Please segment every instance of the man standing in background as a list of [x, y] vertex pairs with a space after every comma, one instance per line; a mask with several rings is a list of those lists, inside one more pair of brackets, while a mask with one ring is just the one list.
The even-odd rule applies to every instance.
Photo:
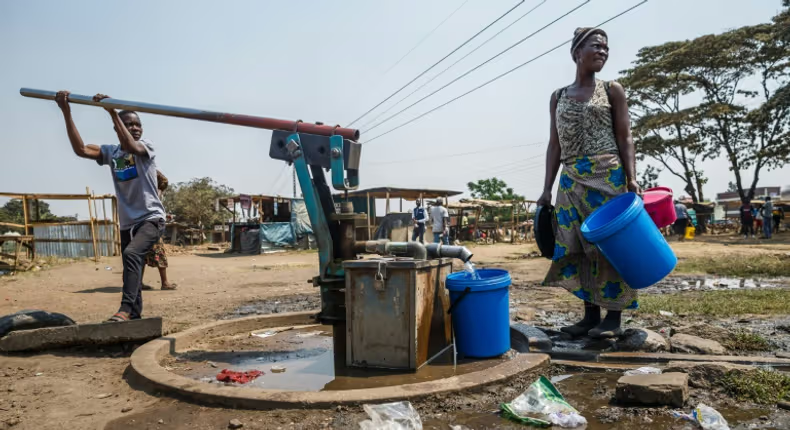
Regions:
[[679, 235], [679, 240], [684, 242], [685, 238], [685, 232], [688, 225], [689, 216], [688, 211], [685, 205], [684, 205], [675, 199], [675, 207], [676, 215], [677, 219], [674, 224], [674, 231], [676, 235]]
[[753, 239], [755, 234], [754, 232], [754, 228], [753, 209], [750, 203], [744, 203], [740, 208], [740, 219], [742, 227], [742, 233], [744, 234], [744, 238], [748, 239], [750, 235]]
[[421, 205], [421, 201], [416, 199], [416, 206], [413, 210], [412, 218], [414, 223], [414, 228], [411, 241], [416, 241], [418, 236], [420, 243], [424, 244], [425, 223], [427, 218], [425, 213], [425, 209]]
[[763, 227], [764, 237], [769, 240], [772, 236], [773, 220], [773, 204], [769, 195], [765, 200], [765, 202], [761, 210], [761, 214], [763, 219]]
[[450, 222], [449, 217], [449, 213], [445, 207], [444, 209], [442, 199], [438, 198], [430, 211], [431, 217], [432, 228], [434, 239], [434, 243], [441, 243], [445, 245], [449, 245], [449, 226]]

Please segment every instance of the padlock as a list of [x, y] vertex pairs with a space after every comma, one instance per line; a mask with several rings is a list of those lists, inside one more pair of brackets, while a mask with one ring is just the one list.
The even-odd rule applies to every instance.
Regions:
[[379, 271], [378, 271], [374, 277], [373, 285], [375, 290], [381, 292], [385, 291], [385, 282], [383, 274]]

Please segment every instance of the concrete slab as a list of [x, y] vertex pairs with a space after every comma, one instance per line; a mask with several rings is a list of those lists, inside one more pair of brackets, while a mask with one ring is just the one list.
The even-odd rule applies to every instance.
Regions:
[[366, 403], [383, 403], [402, 400], [416, 400], [425, 398], [444, 399], [451, 403], [456, 400], [453, 396], [464, 396], [469, 392], [487, 391], [501, 394], [506, 384], [527, 387], [549, 364], [549, 356], [544, 354], [519, 354], [510, 360], [483, 370], [437, 380], [394, 386], [333, 391], [287, 391], [261, 388], [224, 386], [217, 384], [208, 384], [169, 372], [160, 364], [163, 358], [173, 353], [187, 350], [195, 343], [209, 336], [228, 335], [293, 324], [310, 324], [313, 320], [314, 312], [297, 312], [285, 314], [275, 314], [219, 321], [190, 329], [148, 342], [136, 350], [130, 358], [133, 371], [152, 387], [160, 391], [205, 404], [220, 405], [233, 408], [260, 409], [326, 408], [338, 405], [358, 405]]
[[667, 363], [671, 361], [723, 362], [750, 365], [790, 366], [790, 359], [783, 359], [775, 357], [765, 356], [744, 356], [710, 355], [682, 354], [672, 353], [650, 353], [628, 352], [612, 352], [598, 354], [597, 361], [606, 362], [651, 363]]
[[124, 322], [108, 323], [81, 324], [70, 326], [14, 331], [0, 339], [0, 351], [7, 352], [13, 352], [30, 351], [86, 345], [105, 345], [154, 339], [162, 336], [162, 317], [155, 317]]
[[664, 373], [662, 374], [651, 374], [629, 375], [621, 377], [618, 381], [615, 396], [617, 401], [622, 404], [654, 405], [659, 406], [667, 405], [681, 408], [689, 398], [688, 375], [684, 373]]

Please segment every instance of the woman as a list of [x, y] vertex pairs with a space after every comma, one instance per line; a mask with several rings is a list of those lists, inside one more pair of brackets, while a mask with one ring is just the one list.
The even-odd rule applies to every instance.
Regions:
[[[564, 287], [585, 302], [584, 318], [573, 326], [565, 327], [561, 330], [574, 336], [589, 335], [596, 338], [610, 338], [622, 335], [621, 312], [625, 309], [636, 309], [638, 305], [636, 291], [630, 288], [595, 246], [584, 240], [580, 230], [583, 220], [597, 208], [616, 195], [629, 191], [642, 193], [636, 181], [635, 156], [625, 92], [620, 83], [599, 81], [595, 76], [604, 67], [609, 55], [608, 38], [604, 31], [596, 28], [580, 28], [575, 31], [571, 47], [572, 58], [576, 64], [576, 79], [572, 84], [553, 92], [550, 104], [551, 126], [543, 194], [537, 203], [541, 205], [550, 205], [552, 200], [552, 188], [561, 163], [563, 167], [559, 183], [559, 192], [555, 209], [558, 227], [553, 262], [544, 284]], [[601, 320], [601, 308], [608, 310], [605, 319]]]

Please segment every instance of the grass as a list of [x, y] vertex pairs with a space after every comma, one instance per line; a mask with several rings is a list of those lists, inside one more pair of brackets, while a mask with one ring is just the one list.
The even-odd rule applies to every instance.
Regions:
[[729, 372], [720, 382], [722, 386], [728, 395], [741, 401], [748, 401], [760, 404], [774, 404], [778, 401], [790, 398], [790, 377], [780, 372], [758, 369], [753, 371], [743, 372]]
[[681, 259], [676, 269], [676, 273], [697, 274], [701, 273], [729, 277], [790, 277], [790, 257], [782, 254], [760, 254], [758, 255], [731, 255], [711, 257], [694, 257]]
[[790, 289], [767, 289], [765, 290], [712, 291], [707, 292], [659, 295], [650, 295], [646, 294], [640, 297], [640, 311], [652, 314], [657, 314], [662, 310], [678, 314], [701, 315], [715, 317], [729, 317], [749, 314], [760, 315], [785, 315], [790, 314]]
[[732, 351], [742, 352], [763, 351], [771, 351], [774, 349], [771, 343], [761, 335], [747, 331], [738, 331], [730, 338], [722, 342], [725, 347]]

